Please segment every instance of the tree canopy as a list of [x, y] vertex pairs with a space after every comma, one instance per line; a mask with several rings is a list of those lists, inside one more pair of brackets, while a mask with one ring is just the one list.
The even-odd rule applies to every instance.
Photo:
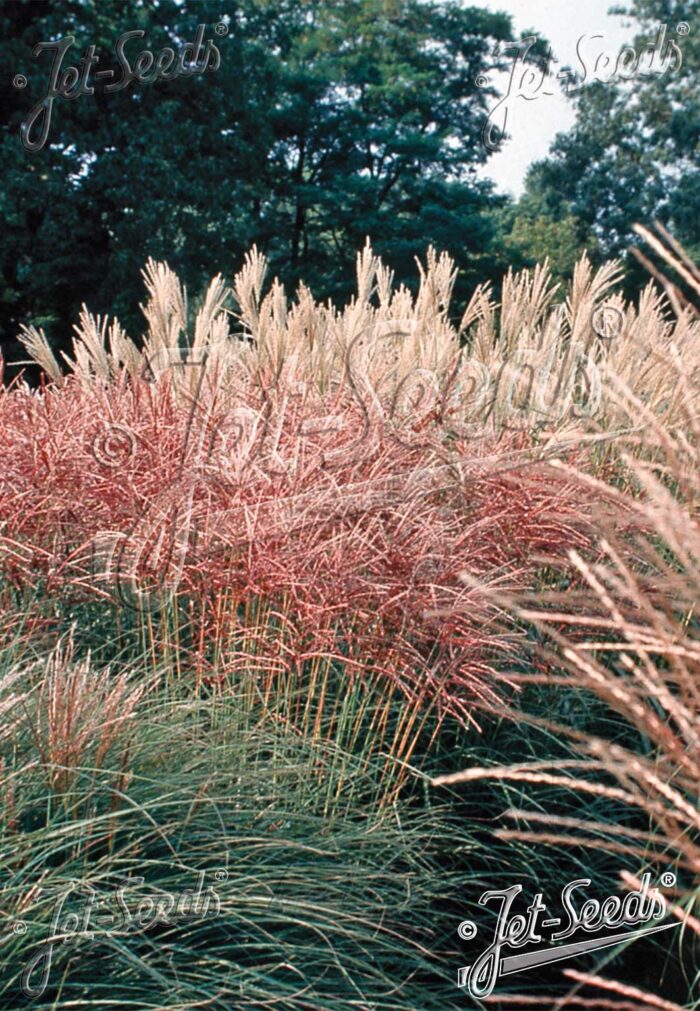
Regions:
[[[637, 58], [636, 64], [630, 50], [610, 67], [602, 54], [587, 69], [587, 80], [571, 92], [577, 118], [571, 130], [556, 137], [548, 157], [530, 168], [526, 190], [526, 202], [535, 203], [551, 223], [569, 215], [576, 224], [579, 239], [593, 245], [600, 259], [623, 255], [634, 238], [632, 224], [660, 218], [695, 258], [700, 254], [700, 92], [698, 88], [700, 60], [700, 0], [634, 0], [629, 7], [616, 10], [634, 19], [632, 49]], [[660, 56], [651, 66], [648, 55], [660, 39]]]
[[[148, 256], [167, 260], [196, 294], [212, 272], [232, 273], [254, 242], [268, 255], [272, 271], [292, 289], [302, 279], [320, 296], [341, 299], [352, 290], [354, 255], [367, 236], [403, 282], [414, 283], [415, 257], [431, 243], [455, 255], [465, 290], [504, 267], [492, 210], [504, 202], [475, 170], [488, 156], [479, 138], [492, 90], [477, 87], [476, 78], [498, 66], [493, 44], [513, 38], [510, 18], [448, 0], [242, 0], [121, 4], [115, 0], [68, 0], [60, 5], [18, 0], [1, 5], [3, 80], [24, 73], [29, 86], [6, 91], [0, 152], [3, 170], [0, 307], [3, 345], [10, 359], [20, 322], [44, 324], [55, 345], [64, 348], [83, 300], [94, 312], [115, 314], [136, 334], [140, 328], [141, 268]], [[95, 73], [111, 67], [119, 77], [115, 43], [126, 32], [143, 31], [123, 44], [132, 67], [143, 48], [155, 52], [193, 41], [200, 23], [221, 53], [220, 66], [205, 73], [140, 83], [112, 92]], [[62, 64], [77, 66], [90, 45], [99, 59], [88, 80], [95, 93], [55, 99], [47, 142], [39, 152], [24, 149], [19, 126], [46, 92], [53, 52], [31, 55], [34, 45], [70, 36], [75, 39]]]
[[[523, 267], [549, 256], [556, 278], [564, 279], [584, 248], [599, 260], [624, 254], [633, 237], [632, 224], [660, 217], [694, 256], [700, 257], [700, 101], [698, 88], [700, 0], [630, 0], [632, 61], [599, 74], [598, 62], [571, 91], [577, 118], [571, 131], [558, 135], [547, 158], [532, 166], [520, 201], [501, 196], [479, 170], [491, 153], [481, 137], [488, 112], [499, 99], [497, 70], [511, 67], [513, 31], [509, 16], [466, 6], [459, 0], [142, 0], [66, 0], [59, 5], [39, 0], [0, 2], [0, 26], [3, 32], [0, 155], [4, 182], [0, 196], [0, 345], [9, 361], [23, 356], [15, 338], [21, 323], [43, 325], [57, 349], [66, 348], [82, 302], [99, 314], [117, 315], [134, 337], [140, 332], [141, 268], [149, 256], [169, 261], [195, 297], [213, 273], [232, 274], [255, 243], [290, 292], [304, 280], [319, 298], [343, 302], [354, 289], [354, 256], [368, 238], [402, 283], [416, 284], [415, 260], [431, 243], [454, 256], [460, 274], [454, 303], [457, 310], [478, 281], [498, 281], [508, 266]], [[158, 53], [194, 42], [199, 27], [221, 56], [204, 72], [154, 80], [151, 74], [117, 91], [96, 74], [109, 69], [119, 78], [118, 40], [133, 69], [142, 50]], [[21, 140], [21, 126], [46, 93], [55, 52], [33, 53], [35, 46], [71, 38], [61, 68], [79, 67], [93, 54], [88, 93], [54, 99], [47, 141], [41, 150], [27, 151]], [[676, 45], [683, 55], [645, 72], [639, 57], [665, 26], [665, 47]], [[540, 36], [528, 59], [540, 59], [547, 43]], [[27, 87], [14, 87], [23, 73]]]

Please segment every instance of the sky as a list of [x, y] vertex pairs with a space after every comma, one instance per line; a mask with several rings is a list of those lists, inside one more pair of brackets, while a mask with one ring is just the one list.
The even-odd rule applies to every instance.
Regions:
[[[465, 6], [479, 7], [506, 12], [512, 16], [516, 38], [532, 29], [549, 40], [559, 65], [578, 66], [576, 50], [578, 40], [586, 36], [581, 49], [586, 55], [586, 66], [592, 66], [598, 54], [608, 50], [617, 53], [623, 44], [631, 42], [637, 32], [629, 19], [607, 13], [612, 0], [463, 0]], [[512, 135], [501, 151], [491, 156], [480, 174], [496, 181], [499, 190], [518, 196], [522, 191], [525, 173], [531, 163], [545, 156], [556, 133], [568, 130], [574, 123], [574, 106], [562, 93], [557, 81], [550, 81], [543, 90], [553, 91], [554, 95], [539, 94], [533, 99], [516, 98], [508, 118], [508, 132]], [[501, 87], [506, 90], [510, 74], [503, 76]], [[591, 39], [595, 35], [603, 35], [603, 39]]]

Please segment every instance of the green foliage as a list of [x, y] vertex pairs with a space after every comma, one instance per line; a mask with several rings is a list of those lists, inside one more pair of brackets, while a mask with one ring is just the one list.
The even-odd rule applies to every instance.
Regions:
[[[391, 756], [375, 756], [361, 746], [351, 754], [336, 739], [303, 737], [284, 719], [261, 718], [242, 691], [214, 692], [201, 699], [166, 675], [140, 701], [99, 761], [94, 746], [85, 746], [69, 777], [62, 776], [66, 766], [36, 715], [47, 703], [40, 690], [47, 668], [47, 648], [20, 627], [0, 651], [0, 708], [12, 700], [15, 710], [3, 733], [3, 800], [0, 809], [0, 896], [6, 924], [0, 967], [0, 1008], [21, 1007], [20, 976], [28, 961], [46, 948], [60, 896], [67, 896], [57, 926], [66, 925], [72, 912], [83, 925], [91, 887], [105, 910], [114, 913], [119, 885], [130, 912], [148, 895], [183, 895], [203, 872], [222, 903], [218, 916], [129, 928], [92, 913], [92, 938], [73, 936], [54, 946], [48, 986], [32, 1007], [61, 1008], [96, 1002], [112, 1007], [259, 1007], [269, 1002], [291, 1009], [385, 1008], [400, 1011], [464, 1006], [453, 975], [465, 956], [455, 928], [486, 886], [528, 876], [541, 859], [524, 849], [520, 855], [486, 837], [489, 813], [481, 798], [456, 805], [450, 790], [429, 791], [423, 778], [417, 775], [398, 800], [389, 800], [384, 787]], [[428, 773], [465, 758], [466, 736], [445, 743], [441, 765], [434, 759]], [[82, 730], [87, 725], [76, 716], [86, 699], [77, 691], [60, 696], [68, 717]], [[133, 683], [153, 678], [147, 655], [129, 662]], [[62, 678], [82, 657], [77, 649], [57, 665]], [[92, 732], [99, 743], [103, 722], [97, 718]], [[80, 628], [90, 616], [81, 611], [74, 616]], [[506, 798], [497, 795], [492, 814], [503, 807]]]
[[[514, 784], [475, 784], [466, 789], [429, 788], [423, 776], [473, 765], [570, 757], [564, 741], [528, 726], [490, 721], [481, 737], [445, 724], [426, 768], [392, 801], [386, 796], [387, 755], [380, 761], [361, 749], [351, 754], [335, 740], [302, 738], [285, 720], [262, 719], [240, 691], [218, 692], [199, 699], [166, 676], [142, 700], [100, 762], [88, 747], [67, 781], [47, 787], [53, 773], [64, 771], [36, 729], [37, 692], [45, 672], [46, 645], [21, 630], [0, 652], [0, 707], [13, 698], [14, 713], [3, 729], [4, 789], [0, 815], [0, 895], [5, 922], [0, 963], [0, 1008], [25, 1006], [18, 984], [24, 967], [47, 944], [60, 896], [67, 896], [58, 924], [70, 935], [69, 915], [83, 925], [91, 887], [99, 896], [89, 922], [93, 937], [73, 936], [54, 946], [48, 988], [31, 1006], [56, 1009], [97, 1004], [108, 1007], [259, 1007], [267, 1003], [307, 1011], [375, 1007], [405, 1011], [464, 1007], [464, 994], [454, 986], [455, 971], [475, 949], [458, 940], [455, 927], [467, 916], [482, 926], [485, 945], [496, 911], [476, 904], [483, 890], [521, 884], [528, 897], [541, 889], [549, 899], [575, 877], [594, 876], [599, 895], [615, 891], [620, 867], [636, 865], [623, 857], [612, 860], [601, 850], [561, 849], [500, 840], [492, 836], [503, 810], [535, 802], [541, 810], [581, 816], [572, 791]], [[201, 871], [221, 901], [219, 914], [186, 921], [117, 927], [97, 910], [116, 911], [119, 886], [131, 913], [149, 896], [181, 895], [195, 886]], [[556, 707], [576, 707], [582, 732], [603, 717], [591, 700], [547, 689], [526, 693], [529, 706], [552, 718]], [[664, 962], [664, 949], [652, 941], [643, 975], [633, 953], [621, 964], [636, 985], [655, 984]], [[552, 999], [567, 986], [556, 969], [530, 973], [525, 986], [545, 986]], [[147, 655], [129, 661], [134, 683], [153, 676]], [[611, 812], [593, 797], [586, 813], [602, 822]], [[80, 628], [89, 616], [82, 610], [74, 615]]]
[[[19, 975], [47, 941], [59, 896], [70, 894], [62, 915], [78, 911], [82, 923], [90, 886], [114, 909], [116, 889], [126, 879], [126, 906], [133, 911], [144, 896], [169, 893], [177, 897], [195, 885], [202, 870], [222, 902], [219, 916], [114, 932], [96, 915], [92, 917], [93, 940], [77, 937], [55, 946], [49, 985], [36, 1007], [68, 1007], [71, 1001], [104, 1001], [115, 1007], [229, 1006], [254, 1007], [273, 999], [290, 1008], [341, 1008], [381, 1001], [383, 1006], [398, 1008], [458, 1006], [444, 999], [450, 983], [444, 959], [446, 924], [432, 930], [430, 909], [442, 889], [458, 885], [436, 862], [442, 846], [472, 847], [467, 833], [449, 819], [449, 809], [408, 812], [401, 820], [390, 810], [327, 814], [321, 771], [332, 777], [334, 749], [308, 748], [282, 729], [248, 727], [245, 734], [226, 720], [226, 708], [152, 697], [141, 713], [126, 778], [117, 756], [98, 772], [85, 763], [71, 797], [56, 797], [53, 811], [40, 778], [21, 765], [25, 754], [20, 740], [16, 777], [15, 831], [2, 832], [3, 908], [29, 927], [26, 933], [12, 934], [4, 951], [0, 976], [0, 1007], [20, 1006]], [[41, 892], [30, 893], [30, 885], [41, 882]], [[359, 761], [350, 779], [361, 777]]]
[[565, 285], [573, 274], [574, 266], [586, 250], [592, 257], [596, 251], [596, 243], [592, 234], [584, 229], [579, 219], [569, 212], [565, 212], [558, 216], [552, 216], [538, 194], [530, 192], [523, 195], [517, 203], [506, 208], [500, 213], [499, 222], [504, 250], [513, 269], [531, 267], [548, 260], [551, 267], [553, 279]]
[[[510, 18], [447, 0], [361, 0], [353, 4], [315, 0], [243, 0], [225, 5], [229, 34], [214, 34], [223, 12], [216, 2], [124, 5], [116, 0], [76, 0], [59, 6], [33, 2], [6, 3], [0, 10], [3, 39], [2, 72], [8, 81], [21, 71], [30, 80], [27, 89], [6, 92], [0, 155], [4, 181], [0, 202], [1, 342], [17, 357], [14, 339], [21, 322], [54, 319], [49, 336], [62, 349], [83, 300], [93, 311], [118, 316], [136, 336], [139, 328], [140, 265], [147, 256], [167, 260], [196, 292], [215, 269], [230, 274], [254, 242], [269, 255], [272, 270], [291, 286], [304, 279], [320, 298], [350, 294], [355, 254], [368, 234], [402, 281], [413, 282], [415, 250], [431, 242], [456, 254], [465, 287], [501, 269], [489, 209], [499, 203], [488, 182], [475, 180], [474, 169], [487, 158], [479, 136], [490, 95], [476, 86], [475, 77], [491, 69], [493, 41], [511, 38]], [[110, 95], [93, 75], [94, 94], [55, 101], [47, 146], [31, 154], [20, 143], [20, 124], [45, 92], [53, 53], [31, 56], [35, 43], [74, 35], [63, 65], [76, 64], [91, 43], [100, 57], [99, 70], [111, 67], [122, 77], [113, 51], [121, 33], [141, 29], [145, 35], [126, 44], [127, 56], [192, 40], [200, 23], [221, 50], [221, 67], [205, 74], [139, 84]]]
[[[527, 192], [544, 201], [547, 215], [553, 223], [570, 214], [594, 235], [600, 258], [623, 255], [633, 238], [632, 224], [660, 218], [694, 257], [700, 247], [700, 102], [698, 95], [700, 45], [696, 28], [700, 20], [700, 1], [636, 0], [623, 11], [636, 22], [630, 41], [637, 54], [656, 41], [660, 26], [667, 25], [666, 41], [677, 43], [683, 55], [680, 68], [674, 59], [665, 70], [633, 75], [628, 82], [620, 74], [607, 81], [590, 80], [592, 68], [590, 56], [587, 65], [589, 80], [571, 93], [577, 119], [569, 133], [557, 135], [548, 158], [534, 165], [528, 174]], [[679, 34], [676, 27], [683, 22], [690, 24], [690, 34]], [[632, 264], [630, 284], [643, 280]], [[590, 41], [586, 50], [595, 51]], [[609, 48], [602, 39], [601, 49]]]

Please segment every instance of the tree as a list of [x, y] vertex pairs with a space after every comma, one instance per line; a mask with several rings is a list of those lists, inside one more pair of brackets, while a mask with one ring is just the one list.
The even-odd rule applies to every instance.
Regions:
[[[15, 0], [0, 6], [3, 80], [25, 73], [30, 86], [4, 93], [0, 158], [5, 182], [0, 200], [1, 342], [11, 358], [20, 322], [46, 323], [54, 345], [64, 349], [83, 300], [96, 312], [118, 315], [133, 334], [139, 331], [140, 269], [148, 256], [168, 260], [195, 293], [216, 270], [231, 274], [254, 242], [268, 254], [273, 271], [290, 286], [304, 278], [319, 297], [343, 297], [353, 287], [354, 255], [368, 234], [403, 282], [414, 281], [414, 258], [431, 242], [455, 254], [466, 286], [499, 272], [503, 263], [490, 210], [503, 202], [474, 171], [488, 156], [479, 138], [491, 90], [478, 88], [474, 79], [493, 67], [492, 44], [511, 39], [510, 18], [445, 0], [246, 0], [122, 4], [116, 0], [71, 0], [56, 6], [39, 0]], [[41, 151], [27, 152], [20, 141], [20, 125], [46, 90], [52, 53], [31, 56], [35, 44], [75, 36], [63, 65], [76, 64], [92, 44], [101, 70], [110, 68], [122, 77], [114, 46], [124, 32], [143, 31], [123, 45], [133, 67], [141, 49], [177, 48], [194, 39], [199, 23], [221, 52], [220, 66], [206, 73], [141, 83], [110, 93], [107, 82], [89, 77], [95, 93], [55, 101], [47, 143]]]
[[[587, 60], [586, 79], [571, 94], [576, 110], [576, 122], [570, 132], [558, 135], [547, 158], [530, 168], [525, 192], [541, 202], [550, 221], [558, 221], [571, 214], [583, 231], [593, 234], [599, 258], [624, 255], [633, 238], [632, 225], [659, 217], [696, 256], [700, 249], [700, 40], [692, 27], [700, 24], [700, 0], [635, 0], [629, 9], [616, 11], [633, 17], [637, 24], [632, 46], [637, 58], [636, 65], [628, 49], [611, 80], [596, 80], [594, 76], [609, 77], [602, 60]], [[667, 54], [650, 68], [648, 47], [655, 43], [663, 25], [667, 26], [661, 49]], [[674, 46], [681, 50], [681, 66]], [[691, 26], [686, 35], [684, 24]]]
[[514, 270], [531, 267], [548, 259], [554, 280], [564, 284], [571, 277], [575, 265], [585, 250], [594, 255], [598, 247], [594, 235], [569, 211], [563, 207], [558, 215], [550, 214], [542, 194], [537, 191], [531, 180], [530, 187], [516, 203], [509, 205], [497, 214], [504, 253]]

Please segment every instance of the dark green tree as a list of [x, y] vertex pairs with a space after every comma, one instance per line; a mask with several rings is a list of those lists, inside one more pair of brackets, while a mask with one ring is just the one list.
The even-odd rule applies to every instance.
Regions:
[[[576, 223], [578, 241], [592, 236], [593, 251], [601, 258], [625, 255], [633, 239], [632, 224], [660, 218], [696, 257], [700, 251], [700, 36], [700, 0], [634, 0], [629, 8], [616, 10], [634, 19], [630, 42], [638, 58], [636, 67], [629, 50], [610, 80], [596, 80], [596, 67], [588, 60], [585, 83], [579, 66], [579, 87], [571, 91], [576, 110], [576, 123], [568, 133], [558, 135], [547, 159], [535, 164], [528, 174], [526, 195], [537, 202], [551, 222], [563, 221], [568, 215]], [[651, 67], [644, 49], [655, 44], [664, 25], [666, 29], [661, 50], [666, 55]], [[629, 259], [631, 285], [645, 277]], [[604, 71], [601, 63], [598, 76], [608, 78], [613, 67]]]
[[[16, 357], [15, 336], [22, 321], [44, 324], [57, 348], [65, 348], [82, 301], [95, 312], [117, 314], [135, 336], [139, 331], [140, 269], [148, 256], [169, 260], [194, 294], [218, 270], [230, 275], [254, 241], [269, 255], [272, 269], [288, 286], [304, 279], [319, 297], [341, 298], [352, 289], [355, 253], [367, 235], [395, 270], [398, 281], [414, 282], [415, 259], [430, 242], [455, 254], [466, 287], [503, 269], [491, 209], [502, 202], [488, 182], [476, 179], [476, 167], [488, 157], [479, 137], [493, 89], [478, 88], [474, 79], [499, 65], [492, 46], [512, 37], [509, 17], [463, 6], [458, 0], [165, 0], [124, 3], [113, 0], [67, 0], [60, 4], [14, 0], [0, 4], [2, 82], [24, 73], [30, 83], [22, 90], [8, 86], [2, 96], [0, 228], [0, 338], [8, 358]], [[143, 48], [155, 53], [193, 41], [200, 23], [221, 52], [220, 67], [207, 73], [139, 83], [110, 94], [108, 85], [122, 78], [114, 47], [124, 32], [144, 31], [123, 45], [132, 67]], [[77, 65], [90, 45], [99, 59], [88, 80], [95, 93], [55, 99], [46, 146], [34, 153], [23, 148], [19, 127], [46, 92], [53, 52], [31, 55], [35, 44], [75, 37], [62, 65]], [[113, 82], [95, 78], [95, 71], [113, 69]]]

